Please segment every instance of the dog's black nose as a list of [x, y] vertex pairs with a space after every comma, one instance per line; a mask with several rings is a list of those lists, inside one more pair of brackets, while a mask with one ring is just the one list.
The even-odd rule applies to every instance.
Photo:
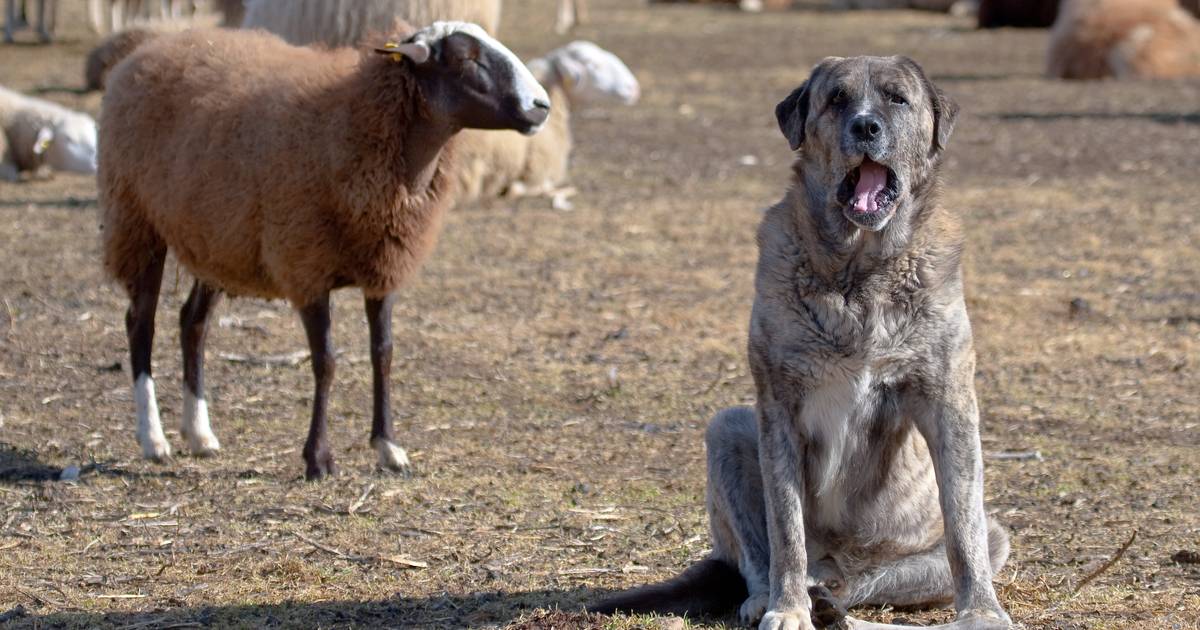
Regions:
[[859, 141], [871, 141], [876, 139], [882, 134], [883, 128], [882, 122], [879, 117], [873, 114], [858, 114], [851, 119], [850, 124], [850, 132], [854, 140]]

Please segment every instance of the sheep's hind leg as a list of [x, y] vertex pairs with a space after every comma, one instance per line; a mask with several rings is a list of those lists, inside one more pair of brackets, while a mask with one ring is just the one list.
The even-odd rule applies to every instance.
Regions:
[[209, 315], [222, 296], [221, 291], [197, 280], [180, 312], [181, 341], [183, 356], [183, 372], [184, 380], [182, 426], [181, 431], [193, 454], [200, 456], [214, 455], [220, 448], [219, 441], [211, 430], [204, 389], [204, 357]]
[[381, 298], [365, 297], [365, 307], [370, 333], [370, 351], [373, 370], [373, 419], [370, 442], [378, 452], [380, 467], [408, 474], [410, 467], [406, 451], [395, 443], [390, 408], [390, 380], [392, 356], [391, 315], [395, 299], [395, 293], [390, 293]]
[[303, 453], [306, 464], [306, 479], [314, 480], [337, 473], [327, 436], [327, 414], [328, 398], [335, 372], [336, 362], [331, 336], [331, 322], [329, 296], [327, 292], [315, 301], [301, 308], [300, 313], [310, 347], [312, 368], [315, 382], [311, 425]]
[[131, 301], [126, 316], [126, 326], [131, 358], [131, 370], [134, 382], [134, 396], [138, 419], [137, 436], [145, 458], [160, 460], [170, 457], [171, 449], [162, 429], [151, 370], [151, 360], [157, 305], [165, 260], [166, 248], [159, 243], [149, 251], [149, 258], [126, 284]]

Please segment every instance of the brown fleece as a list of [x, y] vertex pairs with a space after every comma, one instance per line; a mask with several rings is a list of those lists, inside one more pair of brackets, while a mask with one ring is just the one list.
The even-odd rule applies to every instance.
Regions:
[[128, 286], [164, 242], [200, 281], [233, 294], [288, 299], [299, 308], [340, 286], [360, 286], [368, 297], [381, 297], [396, 289], [429, 253], [448, 202], [450, 147], [445, 145], [434, 159], [431, 179], [408, 191], [405, 145], [429, 116], [407, 63], [347, 49], [331, 51], [294, 47], [267, 33], [213, 29], [164, 36], [141, 46], [111, 73], [101, 117], [99, 178], [106, 269]]
[[1047, 67], [1048, 74], [1053, 77], [1070, 79], [1127, 78], [1178, 78], [1200, 76], [1200, 22], [1181, 7], [1176, 0], [1064, 0], [1061, 12], [1052, 32]]
[[85, 68], [85, 89], [91, 91], [104, 90], [106, 77], [114, 67], [140, 45], [159, 36], [159, 33], [149, 29], [135, 28], [118, 32], [106, 38], [90, 52], [87, 58]]

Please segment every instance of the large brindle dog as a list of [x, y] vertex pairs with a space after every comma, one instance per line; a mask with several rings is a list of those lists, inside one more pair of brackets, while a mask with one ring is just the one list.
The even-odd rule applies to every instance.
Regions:
[[673, 580], [620, 594], [591, 608], [597, 611], [716, 613], [740, 605], [740, 620], [764, 630], [811, 630], [814, 622], [860, 628], [893, 628], [844, 616], [844, 609], [861, 604], [915, 606], [954, 603], [959, 616], [947, 628], [979, 630], [1010, 627], [991, 582], [1008, 555], [1007, 534], [985, 515], [978, 413], [973, 383], [975, 355], [964, 299], [960, 258], [963, 244], [957, 215], [938, 206], [938, 169], [959, 109], [906, 57], [827, 58], [776, 110], [779, 126], [797, 154], [794, 183], [782, 201], [768, 210], [757, 233], [760, 251], [749, 337], [749, 360], [757, 391], [757, 408], [736, 407], [717, 414], [708, 428], [708, 507], [713, 549], [711, 556]]

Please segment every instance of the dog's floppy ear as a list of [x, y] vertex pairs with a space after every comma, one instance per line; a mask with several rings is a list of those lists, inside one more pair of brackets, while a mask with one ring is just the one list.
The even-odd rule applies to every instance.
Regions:
[[775, 112], [778, 124], [783, 135], [788, 139], [791, 148], [794, 152], [803, 144], [805, 137], [805, 127], [808, 111], [810, 78], [793, 91], [775, 107]]
[[783, 135], [788, 139], [791, 149], [794, 151], [800, 148], [805, 140], [805, 126], [809, 111], [810, 95], [812, 88], [817, 85], [817, 79], [830, 63], [841, 60], [837, 57], [827, 57], [814, 67], [808, 79], [804, 82], [777, 105], [775, 111], [778, 124]]
[[936, 155], [946, 148], [954, 127], [959, 111], [959, 105], [928, 79], [920, 65], [910, 58], [902, 56], [898, 59], [911, 70], [919, 80], [930, 99], [930, 104], [934, 119], [933, 139], [930, 151], [930, 157]]

